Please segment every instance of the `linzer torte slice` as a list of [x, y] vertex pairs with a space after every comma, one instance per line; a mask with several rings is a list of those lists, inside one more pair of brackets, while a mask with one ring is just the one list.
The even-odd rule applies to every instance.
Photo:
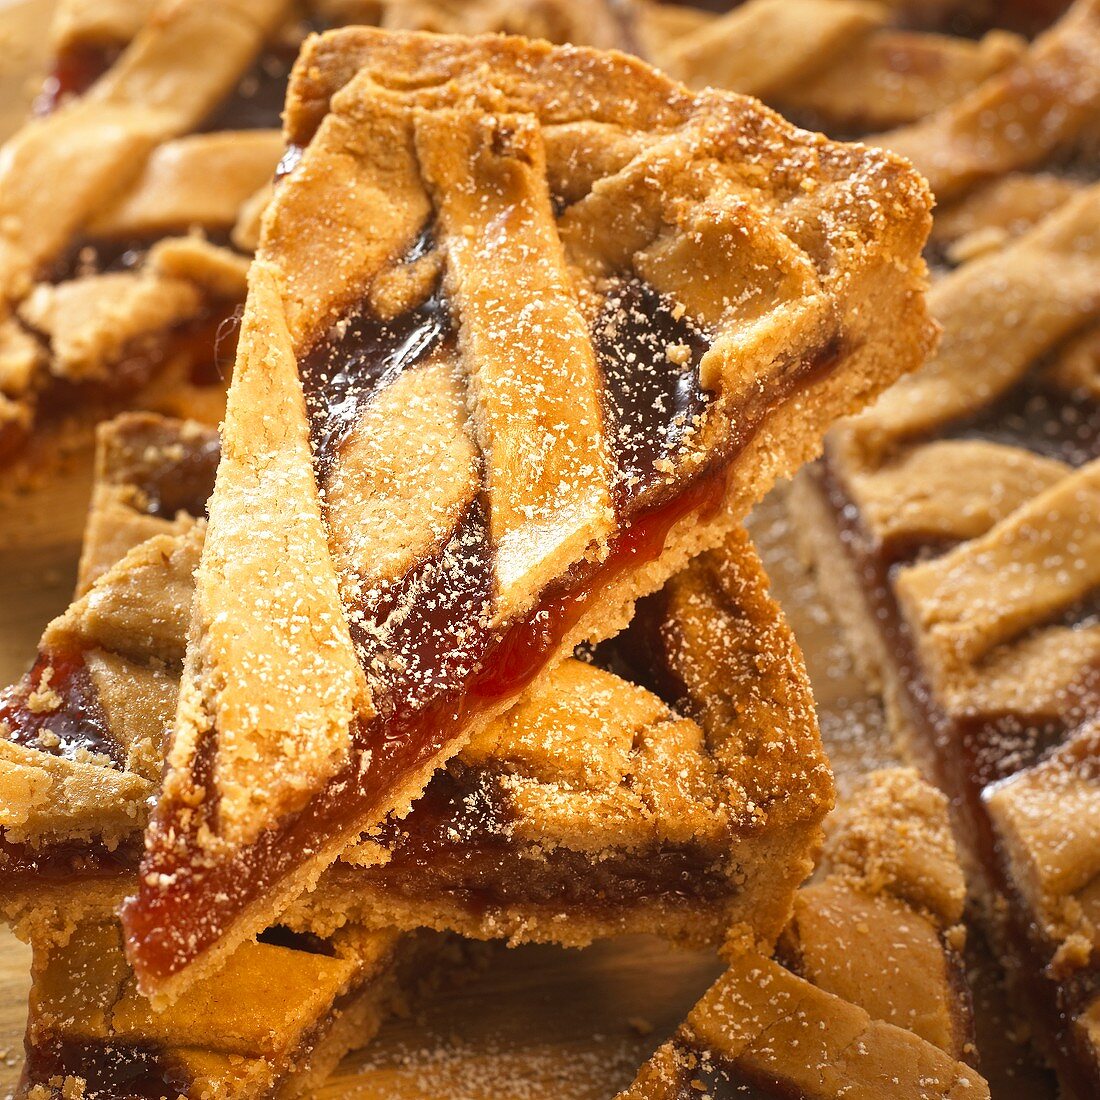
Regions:
[[[722, 607], [696, 624], [692, 642], [721, 668], [727, 714], [700, 724], [672, 712], [657, 696], [596, 667], [570, 659], [556, 669], [543, 688], [489, 726], [432, 781], [405, 821], [389, 822], [381, 835], [351, 851], [281, 922], [327, 934], [345, 925], [411, 928], [425, 925], [472, 934], [581, 944], [622, 932], [649, 932], [692, 945], [718, 945], [734, 925], [772, 943], [788, 916], [792, 892], [804, 877], [832, 791], [801, 658], [741, 531], [688, 567], [723, 595]], [[10, 809], [0, 878], [6, 915], [24, 927], [45, 910], [110, 913], [136, 874], [139, 833], [174, 705], [194, 554], [203, 533], [196, 520], [212, 487], [218, 440], [210, 429], [131, 413], [103, 426], [77, 604], [49, 632], [34, 672], [8, 694], [9, 742], [0, 776]], [[51, 639], [72, 639], [64, 664]], [[81, 744], [95, 715], [98, 742]], [[35, 692], [45, 697], [34, 712], [25, 702]], [[668, 614], [691, 613], [682, 600]], [[127, 639], [148, 638], [140, 652]]]
[[895, 1097], [901, 1100], [956, 1100], [989, 1097], [988, 1085], [970, 1063], [969, 1000], [957, 950], [964, 886], [947, 825], [946, 801], [909, 771], [875, 772], [853, 796], [830, 832], [822, 877], [801, 891], [780, 963], [750, 949], [741, 951], [668, 1042], [660, 1047], [619, 1100], [733, 1100], [737, 1098], [812, 1100]]
[[1021, 1012], [1068, 1096], [1093, 1096], [1100, 1087], [1096, 1021], [1100, 1016], [1094, 955], [1094, 852], [1100, 845], [1095, 819], [1095, 743], [1100, 645], [1096, 612], [1100, 534], [1100, 412], [1097, 405], [1096, 313], [1100, 290], [1100, 190], [1094, 187], [997, 255], [972, 261], [937, 285], [931, 300], [946, 328], [938, 356], [868, 413], [839, 429], [828, 445], [826, 462], [800, 478], [795, 507], [811, 553], [869, 680], [880, 683], [903, 745], [951, 798], [964, 851], [975, 870], [974, 885]]
[[139, 891], [123, 910], [131, 958], [144, 988], [172, 994], [300, 894], [362, 832], [408, 810], [434, 770], [580, 641], [620, 630], [633, 602], [729, 529], [774, 480], [813, 454], [820, 431], [919, 360], [931, 336], [921, 299], [928, 193], [903, 161], [794, 130], [754, 101], [710, 91], [694, 95], [628, 57], [499, 38], [463, 39], [354, 29], [311, 40], [294, 72], [286, 122], [293, 155], [267, 214], [248, 299], [196, 595], [194, 633], [164, 785], [149, 832]]
[[50, 467], [58, 454], [88, 442], [92, 424], [122, 407], [140, 407], [217, 423], [223, 414], [225, 385], [235, 350], [230, 319], [245, 297], [244, 275], [263, 203], [282, 150], [279, 119], [291, 64], [307, 30], [362, 15], [354, 3], [293, 4], [285, 0], [115, 0], [111, 3], [60, 0], [53, 24], [54, 63], [33, 118], [6, 143], [0, 174], [0, 257], [0, 463], [10, 464], [9, 485]]
[[[503, 718], [483, 728], [432, 782], [410, 812], [344, 855], [282, 920], [327, 930], [349, 920], [366, 926], [433, 927], [475, 936], [581, 944], [619, 932], [651, 931], [690, 944], [719, 944], [729, 928], [749, 929], [764, 942], [773, 942], [789, 911], [791, 889], [808, 873], [818, 823], [831, 801], [832, 783], [818, 740], [812, 697], [796, 644], [776, 604], [767, 596], [767, 580], [744, 532], [738, 529], [721, 547], [698, 558], [669, 583], [664, 625], [688, 639], [684, 660], [709, 660], [717, 673], [711, 695], [677, 700], [700, 720], [681, 717], [653, 694], [596, 667], [570, 659], [559, 666]], [[703, 590], [714, 600], [705, 610], [685, 594]]]
[[86, 1100], [122, 1100], [127, 1097], [199, 1100], [245, 1100], [313, 1095], [346, 1052], [368, 1045], [387, 1016], [442, 966], [443, 938], [347, 928], [328, 938], [275, 928], [236, 950], [216, 977], [197, 983], [184, 999], [159, 1012], [138, 992], [124, 955], [119, 923], [101, 916], [84, 918], [63, 929], [40, 926], [32, 936], [33, 958], [25, 1063], [17, 1095], [24, 1100], [82, 1097]]

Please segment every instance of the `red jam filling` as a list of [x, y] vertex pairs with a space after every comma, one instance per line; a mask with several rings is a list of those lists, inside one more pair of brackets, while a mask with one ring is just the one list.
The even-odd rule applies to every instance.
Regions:
[[39, 654], [30, 670], [19, 683], [0, 695], [0, 723], [7, 728], [6, 740], [57, 756], [72, 757], [77, 751], [85, 750], [108, 757], [117, 768], [125, 764], [125, 752], [112, 735], [82, 654], [78, 650], [66, 651], [49, 650]]
[[111, 66], [123, 50], [119, 44], [98, 45], [72, 45], [57, 56], [52, 72], [46, 78], [33, 106], [33, 113], [37, 116], [49, 115], [69, 99], [83, 95]]

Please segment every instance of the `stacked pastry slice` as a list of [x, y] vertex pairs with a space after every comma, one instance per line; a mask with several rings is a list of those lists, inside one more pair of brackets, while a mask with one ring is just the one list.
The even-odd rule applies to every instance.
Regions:
[[[757, 558], [739, 533], [676, 581], [664, 625], [691, 642], [678, 658], [694, 688], [688, 703], [713, 736], [645, 690], [588, 664], [565, 662], [543, 690], [485, 729], [479, 748], [437, 775], [398, 831], [392, 853], [376, 842], [353, 850], [280, 923], [234, 951], [222, 968], [159, 1012], [140, 994], [125, 959], [115, 906], [136, 878], [140, 829], [175, 695], [191, 571], [204, 531], [200, 505], [212, 483], [216, 438], [201, 426], [134, 414], [101, 428], [97, 481], [82, 560], [81, 597], [47, 632], [36, 669], [4, 699], [9, 736], [0, 775], [8, 814], [0, 879], [6, 914], [35, 948], [25, 1084], [52, 1094], [79, 1078], [90, 1095], [121, 1096], [128, 1087], [197, 1095], [244, 1097], [303, 1091], [353, 1046], [369, 1042], [397, 993], [415, 991], [449, 956], [446, 942], [415, 932], [421, 926], [576, 944], [628, 931], [650, 931], [696, 947], [721, 945], [730, 929], [771, 942], [787, 919], [792, 891], [804, 875], [832, 789], [797, 648], [765, 591]], [[720, 662], [722, 692], [702, 691], [689, 671], [693, 653]], [[699, 588], [720, 593], [722, 616], [701, 615], [682, 594]], [[60, 678], [62, 637], [69, 674]]]
[[[771, 941], [784, 920], [831, 791], [800, 658], [742, 534], [700, 558], [646, 605], [612, 657], [674, 695], [700, 723], [671, 715], [662, 701], [596, 667], [567, 661], [544, 690], [489, 727], [479, 751], [437, 776], [396, 833], [392, 865], [402, 844], [426, 837], [414, 875], [377, 875], [378, 844], [355, 850], [286, 915], [286, 921], [236, 949], [215, 976], [195, 982], [172, 1006], [157, 1011], [137, 990], [113, 906], [136, 874], [133, 821], [119, 826], [116, 782], [139, 783], [170, 714], [170, 683], [154, 694], [145, 687], [152, 670], [178, 669], [180, 615], [187, 578], [171, 560], [202, 539], [201, 502], [212, 481], [216, 439], [200, 426], [135, 414], [101, 428], [98, 471], [79, 584], [87, 592], [48, 634], [42, 650], [84, 629], [85, 711], [99, 707], [100, 756], [63, 760], [74, 744], [54, 741], [76, 719], [66, 685], [38, 728], [20, 728], [2, 775], [9, 806], [20, 777], [38, 794], [21, 828], [9, 826], [2, 878], [6, 909], [35, 950], [24, 1089], [33, 1098], [64, 1094], [244, 1097], [303, 1094], [320, 1081], [345, 1051], [370, 1040], [391, 1005], [418, 991], [456, 957], [448, 941], [414, 931], [425, 924], [490, 935], [573, 943], [641, 928], [700, 947], [726, 938], [734, 959], [720, 997], [748, 996], [741, 1024], [768, 1027], [773, 996], [803, 998], [807, 980], [823, 991], [811, 1002], [830, 1028], [858, 1027], [863, 1056], [838, 1063], [809, 1096], [846, 1095], [852, 1081], [881, 1082], [885, 1059], [903, 1096], [983, 1095], [980, 1076], [954, 1060], [970, 1057], [970, 1023], [957, 957], [963, 888], [938, 798], [905, 773], [881, 776], [833, 823], [826, 877], [799, 892], [780, 950], [800, 979], [745, 946]], [[143, 656], [107, 650], [108, 638], [160, 637]], [[692, 1080], [729, 1071], [705, 1052]], [[571, 838], [584, 847], [556, 865], [570, 876], [554, 881], [555, 862]], [[618, 741], [619, 772], [605, 777], [618, 728], [632, 736]], [[451, 795], [472, 773], [482, 779], [465, 802]], [[623, 846], [645, 829], [645, 837], [625, 859]], [[751, 868], [755, 855], [769, 861], [767, 873]], [[641, 1078], [665, 1073], [659, 1060]], [[800, 1075], [802, 1053], [785, 1070]]]

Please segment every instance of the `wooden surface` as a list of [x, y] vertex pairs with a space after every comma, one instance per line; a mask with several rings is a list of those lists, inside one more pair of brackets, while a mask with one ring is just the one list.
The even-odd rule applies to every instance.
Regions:
[[[676, 1025], [721, 968], [715, 956], [678, 952], [651, 939], [611, 941], [580, 952], [541, 947], [492, 950], [484, 971], [435, 997], [412, 1018], [393, 1021], [367, 1050], [349, 1058], [321, 1094], [326, 1098], [353, 1097], [363, 1100], [500, 1100], [600, 1100], [629, 1082], [638, 1064]], [[63, 476], [0, 507], [0, 682], [11, 682], [27, 665], [44, 624], [67, 605], [73, 582], [87, 492], [89, 455], [76, 455]], [[803, 575], [792, 553], [785, 513], [777, 499], [763, 506], [753, 525], [779, 595], [806, 650], [818, 695], [823, 727], [843, 785], [857, 772], [890, 759], [877, 708], [848, 673], [847, 659], [819, 605], [813, 584]], [[9, 933], [0, 930], [0, 1097], [17, 1081], [25, 1012], [28, 953]]]
[[[578, 953], [542, 947], [491, 951], [484, 972], [438, 994], [412, 1018], [392, 1021], [369, 1049], [349, 1058], [321, 1093], [325, 1098], [352, 1097], [364, 1100], [601, 1100], [630, 1082], [638, 1065], [675, 1026], [721, 968], [714, 956], [680, 953], [649, 939], [608, 942]], [[67, 605], [73, 584], [88, 486], [88, 455], [74, 457], [67, 473], [35, 491], [0, 505], [0, 683], [10, 682], [26, 668], [44, 624]], [[755, 523], [779, 593], [807, 652], [821, 706], [822, 724], [843, 784], [852, 774], [890, 758], [878, 710], [847, 671], [847, 658], [822, 614], [813, 588], [794, 563], [782, 508], [772, 501]], [[0, 0], [0, 138], [11, 132], [28, 107], [46, 45], [44, 28], [51, 0]], [[29, 952], [6, 931], [0, 929], [0, 1096], [6, 1096], [19, 1077]]]

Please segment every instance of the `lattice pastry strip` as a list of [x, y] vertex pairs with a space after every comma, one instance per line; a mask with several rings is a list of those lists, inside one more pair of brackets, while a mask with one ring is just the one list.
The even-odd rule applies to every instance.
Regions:
[[945, 330], [939, 347], [927, 365], [892, 389], [876, 406], [838, 434], [835, 447], [846, 452], [845, 460], [876, 468], [905, 444], [977, 413], [1011, 390], [1037, 362], [1094, 320], [1100, 293], [1100, 187], [1094, 185], [1000, 253], [971, 262], [933, 287], [929, 304]]
[[[618, 629], [631, 603], [741, 514], [775, 475], [813, 447], [813, 425], [850, 406], [915, 360], [926, 339], [915, 245], [926, 223], [925, 194], [900, 163], [793, 131], [749, 101], [712, 92], [695, 97], [629, 59], [491, 38], [473, 41], [356, 31], [312, 41], [292, 89], [287, 133], [306, 148], [276, 193], [255, 265], [196, 602], [195, 641], [139, 894], [124, 910], [135, 966], [147, 986], [175, 991], [256, 923], [311, 883], [359, 832], [406, 808], [434, 769], [578, 641]], [[326, 485], [340, 474], [344, 436], [378, 393], [432, 361], [446, 363], [454, 339], [483, 465], [457, 477], [457, 491], [479, 487], [472, 504], [441, 542], [414, 548], [412, 571], [384, 578], [360, 604], [340, 604], [356, 586], [331, 535], [352, 525], [333, 517]], [[672, 188], [647, 196], [651, 217], [637, 262], [595, 281], [556, 229], [539, 139], [541, 130], [572, 123], [609, 124], [646, 134]], [[646, 284], [642, 270], [689, 272], [694, 236], [672, 233], [667, 250], [643, 246], [692, 223], [706, 181], [725, 183], [704, 200], [748, 227], [737, 271], [780, 255], [777, 301], [729, 302], [718, 324], [691, 316], [691, 278], [682, 307]], [[612, 500], [603, 425], [625, 409], [637, 446], [657, 475]], [[496, 301], [514, 290], [500, 277], [522, 248], [539, 250], [519, 279], [533, 295], [518, 318]], [[606, 348], [579, 323], [592, 314], [626, 326]], [[367, 570], [406, 533], [384, 530], [363, 547]], [[700, 426], [668, 446], [668, 426], [684, 405]], [[632, 164], [591, 186], [590, 197], [634, 179]], [[532, 487], [517, 494], [508, 455], [521, 455]], [[901, 319], [887, 332], [866, 322], [881, 306]], [[565, 396], [558, 347], [577, 374]], [[530, 458], [542, 432], [557, 444]], [[710, 525], [687, 519], [709, 503]], [[418, 450], [418, 432], [396, 446]], [[517, 425], [536, 438], [518, 445]]]
[[979, 42], [895, 29], [888, 26], [888, 12], [875, 4], [829, 0], [754, 0], [671, 40], [661, 34], [660, 24], [649, 32], [654, 5], [644, 5], [638, 18], [638, 36], [656, 62], [694, 87], [711, 85], [758, 96], [787, 115], [831, 131], [868, 132], [914, 122], [951, 103], [1008, 66], [1022, 53], [1023, 43], [1017, 36], [995, 31]]
[[926, 119], [878, 136], [884, 144], [910, 158], [926, 175], [939, 201], [947, 203], [979, 184], [1013, 171], [1033, 169], [1060, 157], [1089, 156], [1100, 117], [1100, 6], [1095, 0], [1078, 0], [1066, 15], [1035, 41], [1017, 64], [992, 77], [968, 95]]
[[[120, 193], [159, 143], [195, 128], [232, 87], [265, 38], [284, 16], [286, 5], [278, 0], [235, 0], [233, 4], [189, 3], [177, 5], [170, 15], [144, 28], [109, 72], [84, 96], [50, 116], [28, 125], [7, 144], [1, 176], [5, 235], [0, 245], [6, 258], [3, 298], [18, 297], [39, 267], [64, 247], [73, 232], [103, 208], [105, 198]], [[59, 156], [81, 163], [81, 172], [66, 171], [58, 162]]]
[[[625, 1100], [682, 1100], [701, 1095], [848, 1097], [978, 1098], [990, 1095], [985, 1080], [964, 1061], [974, 1054], [969, 1042], [969, 1002], [959, 994], [960, 962], [945, 937], [962, 912], [962, 878], [947, 826], [945, 801], [909, 771], [875, 772], [852, 798], [846, 818], [838, 821], [832, 843], [839, 861], [823, 880], [801, 890], [786, 944], [790, 968], [748, 948], [732, 957], [729, 968], [691, 1012], [671, 1040], [660, 1047], [621, 1097]], [[883, 965], [857, 977], [851, 968], [865, 958]], [[907, 972], [920, 976], [910, 985], [898, 978]], [[891, 873], [883, 874], [882, 858], [888, 859]], [[929, 900], [947, 899], [946, 910]]]
[[1060, 945], [1053, 959], [1054, 967], [1065, 975], [1087, 963], [1100, 938], [1097, 921], [1100, 917], [1100, 870], [1095, 839], [1100, 833], [1100, 791], [1097, 768], [1099, 744], [1096, 720], [1090, 720], [1047, 758], [988, 791], [986, 801], [1002, 842], [1009, 849], [1014, 882], [1032, 912], [1037, 914], [1047, 939]]
[[534, 119], [460, 111], [437, 111], [416, 127], [417, 156], [436, 210], [455, 307], [461, 319], [460, 351], [470, 382], [481, 451], [486, 460], [485, 486], [491, 503], [488, 536], [496, 548], [497, 618], [524, 611], [523, 600], [588, 554], [592, 545], [605, 544], [614, 524], [609, 465], [599, 400], [599, 375], [595, 355], [557, 233], [539, 129]]
[[[914, 629], [922, 661], [937, 692], [951, 712], [972, 707], [973, 679], [998, 678], [993, 651], [1034, 630], [1043, 633], [1029, 649], [1036, 670], [1056, 664], [1061, 672], [1051, 684], [1043, 674], [1027, 676], [1025, 689], [1033, 706], [1044, 710], [1042, 700], [1051, 696], [1063, 698], [1067, 683], [1079, 679], [1083, 667], [1100, 654], [1100, 631], [1081, 625], [1069, 640], [1061, 637], [1057, 626], [1041, 629], [1100, 587], [1100, 464], [1094, 463], [1064, 477], [1001, 521], [983, 536], [972, 539], [936, 559], [906, 567], [894, 582], [902, 607]], [[1044, 652], [1052, 647], [1059, 658], [1055, 663]], [[1073, 663], [1064, 665], [1067, 640]]]
[[[961, 420], [934, 426], [941, 438], [905, 441], [883, 464], [860, 467], [842, 447], [798, 489], [799, 511], [820, 569], [828, 569], [835, 605], [869, 675], [878, 678], [902, 744], [951, 797], [981, 914], [1005, 963], [1010, 987], [1043, 1055], [1067, 1089], [1084, 1096], [1097, 1088], [1095, 970], [1090, 941], [1096, 898], [1089, 849], [1095, 847], [1092, 782], [1100, 643], [1096, 622], [1095, 535], [1100, 526], [1096, 471], [1097, 427], [1094, 396], [1053, 388], [1045, 378], [1057, 356], [1022, 377], [1012, 392]], [[962, 357], [944, 383], [965, 377], [971, 364]]]
[[[9, 215], [0, 337], [0, 461], [13, 464], [16, 483], [55, 462], [57, 454], [89, 443], [90, 425], [125, 406], [218, 421], [224, 411], [224, 384], [235, 331], [226, 323], [245, 294], [246, 252], [254, 242], [256, 212], [266, 201], [283, 144], [277, 128], [293, 46], [303, 35], [302, 11], [285, 0], [243, 0], [227, 5], [200, 0], [116, 0], [108, 5], [65, 0], [52, 26], [56, 65], [39, 99], [38, 113], [7, 146], [2, 202]], [[320, 2], [308, 6], [308, 14], [323, 23], [341, 14]]]
[[686, 6], [640, 0], [628, 5], [605, 2], [579, 4], [571, 0], [524, 0], [508, 3], [492, 0], [455, 3], [450, 0], [388, 0], [379, 21], [385, 28], [468, 34], [509, 33], [635, 53], [696, 88], [712, 86], [757, 96], [800, 123], [844, 134], [881, 130], [920, 119], [968, 92], [1017, 58], [1024, 48], [1024, 39], [1001, 30], [978, 40], [895, 29], [885, 6], [844, 0], [750, 0], [723, 16]]

